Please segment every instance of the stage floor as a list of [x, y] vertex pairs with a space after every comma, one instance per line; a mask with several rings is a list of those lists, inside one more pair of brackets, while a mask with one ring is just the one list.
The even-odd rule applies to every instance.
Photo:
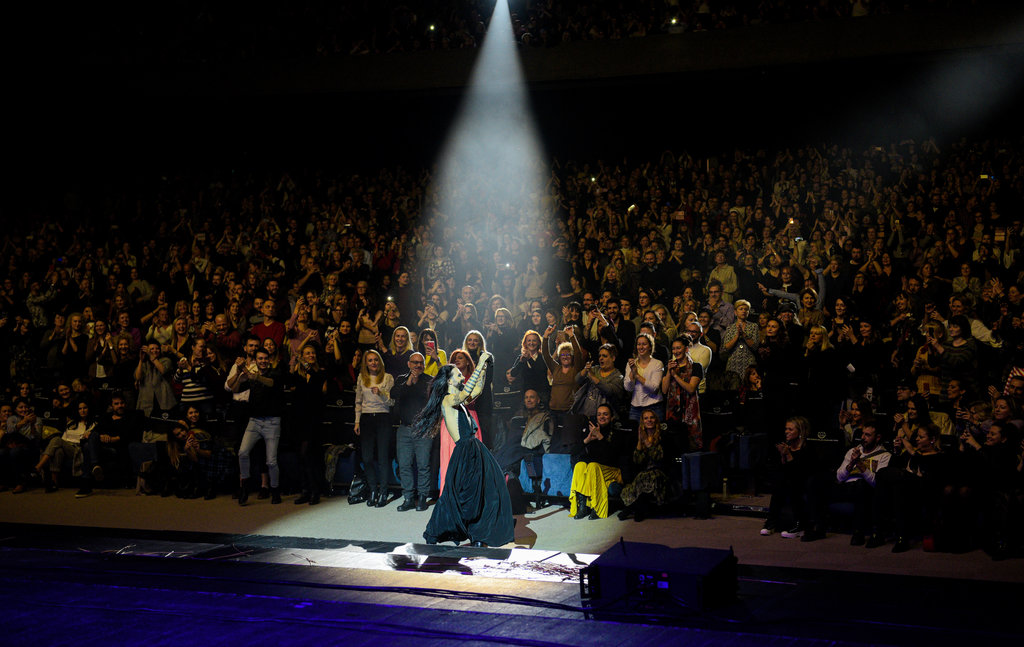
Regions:
[[[573, 520], [562, 507], [553, 505], [517, 518], [514, 547], [550, 552], [599, 555], [621, 539], [676, 547], [733, 548], [740, 564], [870, 573], [897, 574], [991, 581], [1024, 582], [1024, 560], [994, 562], [979, 549], [963, 555], [924, 552], [919, 545], [904, 554], [891, 554], [889, 546], [871, 550], [849, 546], [847, 534], [830, 534], [825, 540], [809, 543], [758, 534], [762, 518], [719, 514], [709, 520], [684, 517], [652, 518], [639, 523], [611, 518], [599, 520]], [[212, 501], [137, 496], [129, 489], [98, 489], [90, 498], [76, 499], [71, 488], [48, 494], [36, 489], [20, 495], [0, 494], [0, 520], [9, 523], [273, 536], [387, 543], [392, 544], [420, 543], [429, 512], [397, 512], [398, 500], [383, 509], [349, 505], [345, 497], [326, 498], [319, 506], [296, 506], [288, 496], [280, 506], [252, 498], [244, 509], [225, 494]], [[754, 507], [767, 504], [767, 496], [733, 500]]]
[[[712, 519], [664, 518], [635, 522], [614, 519], [575, 521], [555, 505], [518, 518], [515, 545], [485, 549], [417, 544], [429, 513], [397, 512], [397, 501], [382, 510], [349, 505], [343, 496], [314, 507], [254, 500], [241, 510], [227, 495], [211, 501], [136, 496], [128, 490], [98, 490], [92, 497], [76, 500], [72, 489], [48, 495], [39, 490], [20, 495], [0, 494], [0, 603], [5, 607], [5, 644], [181, 644], [195, 641], [215, 645], [254, 639], [375, 645], [515, 644], [520, 645], [735, 645], [902, 644], [958, 645], [981, 637], [987, 644], [1016, 644], [1019, 583], [1024, 580], [1022, 559], [995, 563], [979, 551], [963, 555], [853, 548], [842, 533], [812, 544], [758, 535], [759, 518], [723, 515]], [[615, 621], [587, 619], [580, 596], [579, 571], [619, 540], [734, 550], [739, 562], [736, 603], [707, 611], [671, 603], [669, 608], [635, 608], [614, 600]], [[74, 621], [47, 625], [46, 618], [54, 612]]]

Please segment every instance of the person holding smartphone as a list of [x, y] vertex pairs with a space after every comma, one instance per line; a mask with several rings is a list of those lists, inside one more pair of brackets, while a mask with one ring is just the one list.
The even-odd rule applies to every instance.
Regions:
[[576, 336], [574, 326], [567, 326], [563, 332], [570, 340], [558, 344], [555, 357], [550, 353], [548, 340], [555, 331], [555, 326], [548, 326], [542, 338], [541, 350], [550, 375], [551, 385], [549, 408], [558, 425], [570, 410], [574, 402], [575, 393], [578, 388], [576, 377], [584, 365], [583, 351]]
[[447, 357], [446, 352], [438, 347], [437, 334], [432, 328], [423, 328], [418, 337], [416, 349], [424, 358], [425, 364], [423, 373], [430, 377], [434, 377], [447, 362]]

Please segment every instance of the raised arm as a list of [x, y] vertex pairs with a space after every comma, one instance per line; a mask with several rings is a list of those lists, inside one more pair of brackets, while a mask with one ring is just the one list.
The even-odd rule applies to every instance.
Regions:
[[554, 329], [554, 326], [549, 326], [542, 337], [541, 344], [541, 354], [549, 370], [554, 371], [558, 365], [556, 360], [552, 356], [549, 344], [549, 338]]
[[463, 389], [456, 393], [447, 395], [445, 400], [450, 406], [455, 407], [470, 399], [478, 397], [482, 392], [486, 383], [485, 375], [487, 370], [488, 360], [492, 357], [489, 352], [485, 351], [481, 353], [479, 361], [474, 371], [466, 382]]

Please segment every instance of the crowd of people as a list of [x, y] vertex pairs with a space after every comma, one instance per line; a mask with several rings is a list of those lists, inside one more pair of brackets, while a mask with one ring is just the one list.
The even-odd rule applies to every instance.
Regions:
[[[477, 174], [472, 190], [438, 184], [435, 171], [390, 168], [362, 174], [229, 174], [222, 177], [170, 177], [157, 187], [64, 200], [65, 212], [20, 219], [3, 233], [7, 261], [0, 296], [0, 354], [4, 363], [0, 473], [3, 489], [76, 487], [84, 497], [115, 468], [144, 490], [209, 499], [230, 488], [244, 505], [251, 491], [278, 504], [282, 494], [279, 447], [293, 448], [300, 458], [300, 503], [317, 503], [324, 489], [323, 445], [359, 444], [371, 506], [388, 506], [392, 455], [399, 459], [404, 510], [424, 509], [436, 490], [424, 462], [438, 460], [442, 478], [453, 447], [449, 433], [416, 433], [427, 378], [455, 369], [467, 380], [484, 360], [482, 393], [468, 407], [473, 429], [508, 471], [525, 459], [535, 481], [545, 451], [572, 452], [574, 468], [570, 513], [579, 518], [609, 515], [608, 486], [620, 483], [621, 518], [644, 519], [673, 497], [672, 460], [689, 451], [721, 451], [729, 436], [705, 414], [732, 414], [732, 430], [765, 435], [777, 446], [772, 509], [763, 532], [817, 539], [828, 529], [827, 506], [838, 495], [857, 499], [854, 539], [875, 547], [892, 535], [902, 551], [918, 536], [957, 549], [981, 544], [1004, 556], [1021, 537], [1021, 410], [1024, 388], [1021, 228], [1024, 199], [1024, 148], [1019, 141], [904, 141], [854, 149], [830, 145], [767, 151], [736, 150], [706, 160], [678, 151], [648, 160], [550, 161], [545, 189], [518, 188], [529, 210], [487, 197], [498, 178]], [[465, 197], [465, 209], [443, 212], [439, 197], [452, 190]], [[348, 420], [328, 418], [327, 403], [355, 402]]]
[[[494, 0], [428, 0], [417, 2], [306, 2], [284, 6], [232, 8], [211, 4], [165, 9], [158, 20], [144, 21], [131, 14], [108, 15], [109, 24], [97, 27], [118, 35], [124, 46], [105, 41], [99, 49], [120, 63], [143, 65], [166, 62], [220, 64], [247, 61], [338, 57], [473, 48], [482, 44]], [[512, 20], [517, 42], [528, 47], [552, 47], [575, 41], [639, 38], [660, 34], [684, 34], [774, 24], [854, 19], [870, 15], [939, 12], [997, 4], [999, 0], [844, 0], [647, 0], [626, 2], [622, 0], [510, 0]]]

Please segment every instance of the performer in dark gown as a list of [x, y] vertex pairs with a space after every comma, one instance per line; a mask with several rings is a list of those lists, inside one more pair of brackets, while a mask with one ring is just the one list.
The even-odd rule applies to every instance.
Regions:
[[514, 540], [514, 521], [510, 499], [502, 470], [490, 452], [476, 436], [475, 424], [463, 406], [466, 401], [479, 395], [483, 388], [490, 355], [485, 351], [470, 378], [464, 382], [462, 374], [451, 365], [444, 366], [432, 382], [428, 402], [414, 423], [412, 432], [419, 437], [438, 434], [442, 417], [456, 444], [447, 469], [445, 490], [436, 503], [424, 534], [425, 541], [430, 544], [447, 541], [458, 543], [467, 539], [477, 546], [501, 546]]

